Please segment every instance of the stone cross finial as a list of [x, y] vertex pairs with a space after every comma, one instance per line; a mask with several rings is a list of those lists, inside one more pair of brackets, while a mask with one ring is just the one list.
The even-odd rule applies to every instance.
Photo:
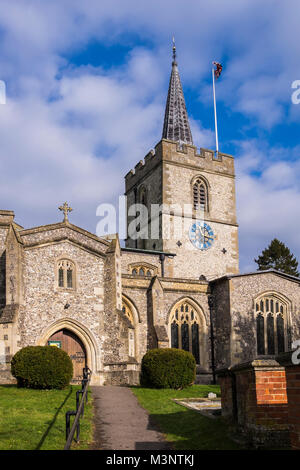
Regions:
[[70, 207], [69, 207], [67, 202], [65, 202], [61, 207], [60, 205], [59, 210], [64, 212], [64, 222], [67, 222], [68, 220], [68, 212], [71, 212], [73, 209]]

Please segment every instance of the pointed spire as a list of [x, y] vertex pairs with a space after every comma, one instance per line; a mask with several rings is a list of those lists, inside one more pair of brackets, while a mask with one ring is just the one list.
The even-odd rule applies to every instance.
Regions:
[[173, 38], [173, 55], [172, 68], [166, 105], [166, 106], [162, 138], [185, 143], [193, 145], [193, 141], [187, 114], [183, 92], [176, 60], [176, 49], [174, 37]]

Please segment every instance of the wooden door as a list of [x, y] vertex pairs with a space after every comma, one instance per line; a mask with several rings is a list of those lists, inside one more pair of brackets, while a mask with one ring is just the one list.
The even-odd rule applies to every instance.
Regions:
[[76, 384], [80, 383], [83, 377], [82, 372], [83, 367], [85, 367], [86, 363], [86, 354], [84, 346], [80, 339], [72, 332], [66, 329], [62, 329], [51, 336], [48, 341], [48, 344], [52, 344], [62, 348], [63, 350], [67, 352], [71, 359], [73, 364], [73, 377], [71, 383]]

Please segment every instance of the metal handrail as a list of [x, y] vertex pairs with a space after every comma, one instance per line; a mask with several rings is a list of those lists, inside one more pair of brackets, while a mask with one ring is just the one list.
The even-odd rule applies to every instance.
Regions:
[[[75, 432], [76, 430], [76, 436], [75, 440], [78, 444], [80, 436], [80, 418], [84, 416], [84, 403], [88, 401], [88, 388], [91, 378], [92, 372], [87, 366], [83, 368], [83, 380], [81, 381], [82, 389], [76, 392], [76, 411], [67, 411], [65, 417], [66, 415], [66, 443], [63, 450], [69, 450], [73, 440]], [[70, 417], [75, 415], [75, 418], [71, 430], [70, 427]], [[79, 395], [81, 395], [81, 400], [79, 399]]]

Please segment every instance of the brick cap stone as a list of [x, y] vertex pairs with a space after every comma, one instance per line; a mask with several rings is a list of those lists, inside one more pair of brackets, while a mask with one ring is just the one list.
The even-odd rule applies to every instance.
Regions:
[[280, 354], [276, 356], [276, 361], [281, 365], [285, 367], [293, 366], [297, 365], [292, 362], [292, 354], [296, 351], [290, 351], [292, 350], [285, 352]]
[[222, 376], [234, 374], [236, 372], [243, 370], [251, 369], [256, 370], [269, 370], [267, 369], [276, 370], [282, 370], [283, 366], [277, 361], [275, 356], [269, 356], [258, 356], [252, 360], [247, 362], [232, 365], [227, 368], [218, 369], [215, 373], [219, 376]]

